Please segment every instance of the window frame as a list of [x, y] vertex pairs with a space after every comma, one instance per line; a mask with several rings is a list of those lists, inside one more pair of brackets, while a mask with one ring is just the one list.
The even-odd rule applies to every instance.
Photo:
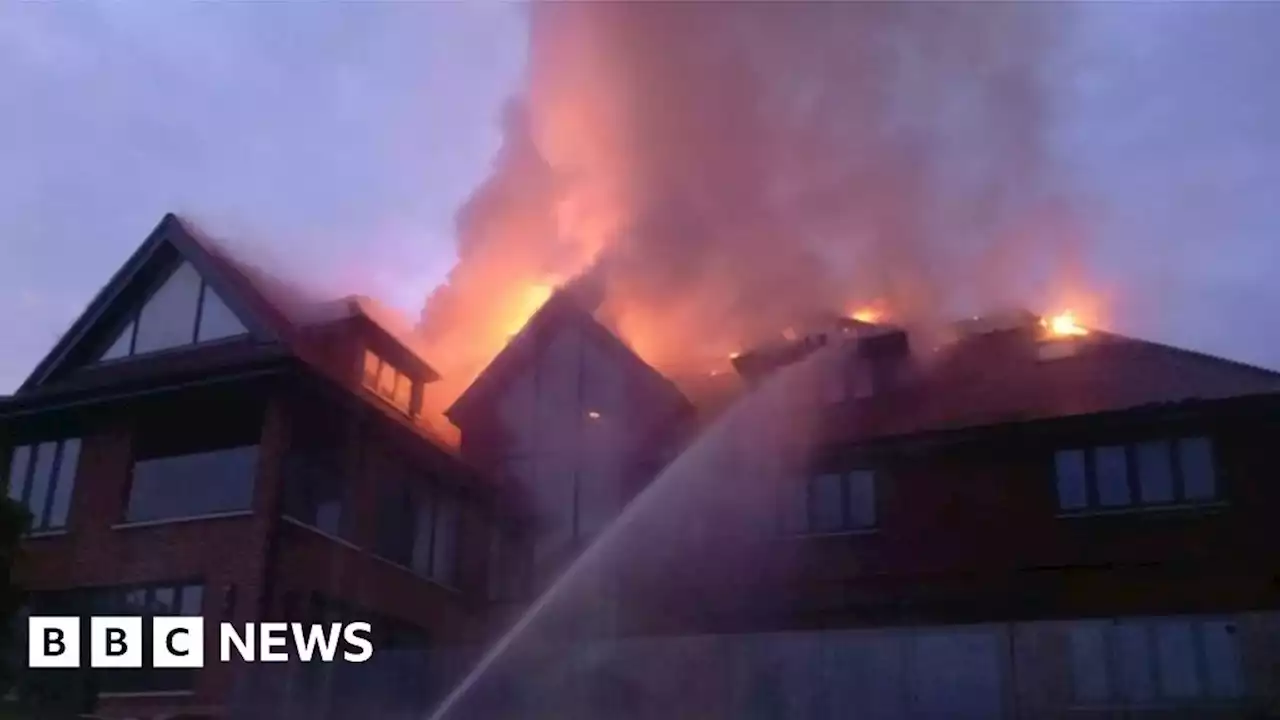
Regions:
[[[1210, 434], [1177, 433], [1115, 442], [1084, 443], [1055, 449], [1048, 462], [1057, 516], [1123, 514], [1220, 506], [1226, 503], [1221, 463], [1218, 456], [1216, 439]], [[1099, 451], [1118, 448], [1123, 451], [1124, 484], [1128, 502], [1108, 505], [1103, 502], [1098, 459]], [[1158, 444], [1164, 445], [1170, 493], [1169, 500], [1145, 500], [1143, 448]], [[1212, 493], [1209, 497], [1188, 497], [1188, 470], [1184, 461], [1184, 447], [1196, 442], [1205, 443], [1208, 455], [1208, 468], [1211, 473]], [[1083, 507], [1065, 507], [1059, 459], [1078, 452], [1084, 461], [1082, 465], [1085, 501]]]
[[[238, 340], [252, 334], [247, 325], [242, 333], [203, 340], [200, 339], [200, 329], [204, 315], [205, 299], [208, 292], [217, 292], [209, 284], [200, 270], [185, 259], [177, 263], [171, 271], [164, 275], [163, 279], [147, 292], [144, 298], [116, 320], [119, 331], [110, 336], [112, 341], [102, 346], [94, 362], [95, 365], [123, 362], [134, 358], [154, 356], [165, 353], [181, 351], [195, 347], [204, 347]], [[200, 281], [194, 315], [191, 319], [190, 343], [137, 352], [137, 340], [142, 310], [184, 265], [190, 265]], [[130, 335], [122, 355], [106, 357], [126, 334]], [[236, 314], [223, 298], [219, 298], [229, 311]]]
[[[180, 522], [207, 517], [233, 516], [252, 513], [258, 490], [259, 474], [262, 463], [262, 446], [260, 441], [221, 447], [214, 447], [194, 451], [132, 458], [129, 469], [129, 479], [121, 512], [120, 525], [127, 526]], [[160, 461], [170, 461], [201, 456], [234, 453], [245, 453], [251, 456], [247, 493], [247, 497], [240, 507], [220, 509], [210, 509], [151, 517], [138, 518], [132, 517], [135, 494], [137, 490], [137, 470], [139, 464]]]
[[[421, 383], [379, 353], [367, 346], [363, 350], [360, 367], [361, 384], [363, 388], [382, 402], [407, 416], [416, 417], [419, 413]], [[399, 389], [402, 382], [407, 385], [408, 393], [403, 406], [399, 400]], [[382, 387], [383, 376], [388, 370], [391, 374], [389, 392], [383, 392]], [[371, 360], [373, 372], [370, 374]]]
[[[801, 529], [787, 528], [788, 522], [795, 522], [798, 518], [787, 519], [787, 515], [798, 510], [799, 499], [795, 500], [797, 507], [793, 507], [791, 502], [782, 503], [780, 524], [784, 534], [806, 537], [873, 534], [881, 529], [881, 495], [880, 491], [882, 471], [867, 466], [859, 466], [837, 471], [812, 471], [806, 476], [803, 488], [804, 520]], [[840, 521], [834, 529], [819, 529], [816, 522], [817, 514], [817, 483], [832, 476], [839, 477], [840, 499]], [[853, 508], [855, 495], [854, 478], [859, 476], [868, 476], [870, 484], [870, 505], [872, 520], [870, 524], [857, 523]]]
[[[1142, 616], [1108, 617], [1071, 620], [1065, 634], [1068, 671], [1068, 695], [1071, 707], [1082, 708], [1114, 707], [1131, 709], [1218, 705], [1240, 702], [1248, 698], [1245, 648], [1240, 639], [1240, 622], [1238, 618], [1219, 615], [1174, 615], [1170, 616]], [[1190, 633], [1196, 692], [1186, 696], [1168, 693], [1166, 670], [1163, 666], [1160, 629], [1168, 625], [1186, 628]], [[1081, 697], [1079, 680], [1075, 674], [1076, 646], [1074, 631], [1095, 628], [1101, 633], [1101, 658], [1105, 690], [1101, 697], [1091, 698]], [[1211, 629], [1218, 625], [1230, 627], [1229, 633], [1236, 638], [1234, 649], [1237, 665], [1234, 670], [1237, 687], [1231, 692], [1222, 693], [1215, 687], [1210, 646]], [[1127, 685], [1133, 680], [1127, 675], [1121, 631], [1135, 632], [1142, 640], [1140, 668], [1149, 693], [1147, 698], [1129, 697]]]
[[[462, 494], [436, 481], [417, 482], [412, 479], [416, 472], [406, 465], [393, 463], [388, 466], [388, 476], [394, 478], [391, 485], [383, 485], [377, 511], [379, 525], [390, 529], [383, 531], [390, 533], [376, 538], [372, 548], [375, 556], [443, 587], [454, 589], [458, 587], [458, 579], [460, 572], [460, 547], [466, 509]], [[449, 528], [452, 577], [441, 577], [438, 554], [442, 537], [441, 530], [442, 506], [448, 505], [454, 518]], [[407, 505], [411, 510], [407, 528], [397, 529], [392, 527], [389, 514], [404, 511]], [[421, 531], [428, 522], [431, 532], [427, 536]], [[403, 522], [403, 518], [396, 518], [396, 526]], [[397, 547], [404, 542], [406, 547]]]
[[[80, 458], [83, 452], [83, 438], [76, 435], [49, 440], [39, 440], [9, 447], [4, 468], [6, 489], [10, 499], [24, 507], [32, 516], [30, 526], [25, 533], [29, 535], [64, 532], [68, 528], [78, 476], [81, 468]], [[32, 493], [35, 488], [36, 471], [42, 457], [41, 448], [53, 444], [54, 456], [47, 472], [48, 478], [39, 513], [31, 507]], [[53, 513], [60, 489], [64, 486], [64, 482], [69, 484], [65, 501], [66, 507], [59, 522], [53, 523]], [[75, 444], [75, 453], [74, 467], [69, 478], [64, 477], [64, 466], [67, 456], [66, 448], [70, 442]], [[15, 478], [14, 462], [20, 450], [26, 450], [21, 478]], [[13, 491], [15, 479], [21, 482], [21, 493], [15, 498]]]

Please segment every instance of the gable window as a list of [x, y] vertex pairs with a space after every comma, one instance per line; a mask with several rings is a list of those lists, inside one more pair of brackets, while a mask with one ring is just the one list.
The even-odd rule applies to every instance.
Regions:
[[258, 464], [258, 445], [262, 423], [260, 408], [224, 414], [206, 409], [204, 426], [175, 423], [164, 414], [143, 420], [134, 439], [134, 460], [125, 516], [125, 522], [142, 522], [195, 517], [250, 510], [252, 503]]
[[132, 312], [122, 331], [100, 356], [100, 360], [111, 360], [244, 335], [248, 330], [190, 263], [183, 262], [168, 278], [139, 308]]
[[1155, 617], [1081, 621], [1069, 624], [1067, 633], [1074, 704], [1078, 705], [1139, 706], [1176, 705], [1209, 701], [1223, 701], [1243, 697], [1244, 691], [1241, 651], [1235, 623], [1225, 619], [1208, 617]]
[[826, 534], [872, 530], [877, 525], [875, 474], [872, 470], [859, 469], [850, 472], [818, 474], [810, 478], [800, 492], [794, 493], [785, 524], [786, 531], [802, 534]]
[[20, 446], [13, 448], [8, 475], [8, 498], [25, 506], [32, 516], [31, 531], [43, 531], [60, 529], [66, 526], [78, 465], [80, 441], [77, 437]]
[[411, 486], [411, 473], [407, 468], [391, 469], [392, 476], [385, 484], [379, 509], [376, 554], [446, 586], [454, 586], [457, 578], [457, 539], [459, 531], [461, 506], [457, 497], [440, 488], [428, 486]]
[[1055, 453], [1054, 466], [1059, 508], [1065, 511], [1076, 511], [1152, 507], [1212, 501], [1218, 497], [1215, 463], [1211, 441], [1203, 436], [1172, 439], [1158, 439], [1129, 444], [1062, 450]]
[[366, 350], [363, 365], [363, 383], [366, 388], [402, 412], [410, 414], [413, 410], [414, 383], [407, 375], [372, 351]]

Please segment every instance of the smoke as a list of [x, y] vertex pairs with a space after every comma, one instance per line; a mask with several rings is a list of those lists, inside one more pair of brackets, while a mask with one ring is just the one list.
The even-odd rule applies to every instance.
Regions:
[[810, 313], [842, 311], [879, 299], [899, 321], [917, 324], [1023, 299], [1049, 268], [1060, 267], [1077, 255], [1080, 235], [1048, 148], [1053, 108], [1044, 81], [1070, 9], [1057, 3], [537, 3], [530, 7], [530, 51], [526, 86], [505, 113], [505, 143], [491, 174], [458, 215], [459, 263], [424, 308], [422, 327], [437, 364], [463, 386], [504, 343], [532, 284], [559, 283], [588, 272], [606, 289], [599, 315], [652, 364], [664, 367], [725, 355]]

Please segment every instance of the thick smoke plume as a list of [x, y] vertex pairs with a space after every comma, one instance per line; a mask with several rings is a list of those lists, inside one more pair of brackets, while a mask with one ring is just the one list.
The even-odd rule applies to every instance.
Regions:
[[600, 314], [650, 362], [664, 369], [718, 359], [811, 313], [850, 310], [878, 300], [900, 321], [920, 323], [977, 309], [1023, 302], [1046, 268], [1065, 268], [1078, 239], [1047, 148], [1052, 109], [1043, 82], [1068, 10], [1057, 3], [538, 3], [530, 8], [530, 53], [526, 88], [505, 110], [505, 142], [491, 175], [458, 215], [459, 264], [426, 304], [421, 328], [433, 349], [432, 359], [461, 391], [544, 294], [534, 291], [589, 272], [606, 288]]

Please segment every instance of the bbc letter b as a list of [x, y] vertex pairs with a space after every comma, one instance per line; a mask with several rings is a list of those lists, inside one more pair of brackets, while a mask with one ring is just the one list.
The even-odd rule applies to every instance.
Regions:
[[79, 617], [34, 617], [28, 617], [28, 665], [32, 668], [72, 668], [79, 667], [81, 658], [80, 647], [80, 625], [81, 621]]
[[91, 622], [90, 653], [91, 666], [98, 668], [142, 668], [143, 654], [143, 633], [141, 617], [92, 617]]

